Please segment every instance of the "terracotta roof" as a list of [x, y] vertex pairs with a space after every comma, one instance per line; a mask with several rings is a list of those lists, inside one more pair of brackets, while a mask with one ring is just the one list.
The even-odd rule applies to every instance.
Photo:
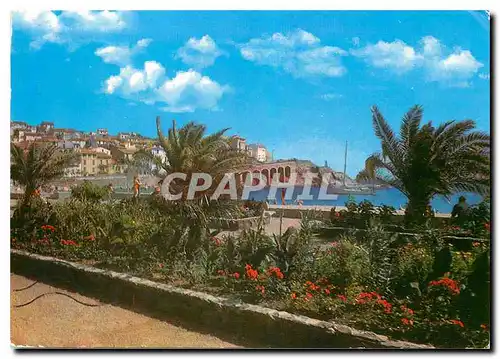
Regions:
[[102, 158], [111, 159], [112, 157], [112, 156], [105, 153], [98, 152], [97, 155], [98, 158]]
[[59, 128], [54, 128], [53, 131], [54, 132], [72, 133], [78, 132], [77, 131], [73, 129]]
[[83, 154], [98, 154], [98, 152], [93, 151], [95, 150], [89, 149], [81, 149], [79, 152]]
[[132, 154], [138, 151], [137, 149], [123, 148], [118, 148], [116, 149], [124, 153], [128, 154]]
[[54, 137], [43, 137], [38, 141], [43, 142], [59, 142], [60, 140]]

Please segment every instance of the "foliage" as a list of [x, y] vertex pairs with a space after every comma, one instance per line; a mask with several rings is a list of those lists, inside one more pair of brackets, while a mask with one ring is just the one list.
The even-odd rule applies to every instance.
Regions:
[[[315, 241], [316, 223], [312, 213], [303, 218], [301, 227], [287, 230], [280, 235], [268, 235], [263, 225], [232, 236], [224, 236], [202, 225], [206, 230], [196, 229], [196, 221], [202, 223], [221, 210], [223, 203], [208, 209], [209, 204], [180, 201], [182, 205], [164, 202], [160, 197], [147, 200], [100, 203], [86, 199], [72, 200], [52, 206], [40, 200], [36, 202], [29, 231], [12, 221], [12, 247], [72, 260], [84, 260], [97, 266], [117, 270], [176, 285], [212, 293], [326, 320], [334, 318], [336, 322], [389, 335], [393, 338], [433, 344], [446, 347], [484, 347], [489, 341], [490, 261], [488, 243], [474, 245], [470, 252], [457, 252], [440, 240], [438, 232], [422, 234], [410, 243], [401, 243], [378, 227], [371, 227], [362, 238], [343, 236], [336, 241], [325, 245]], [[186, 215], [193, 221], [186, 223]]]
[[330, 219], [334, 226], [343, 226], [361, 229], [369, 228], [376, 224], [386, 227], [392, 226], [394, 224], [395, 216], [395, 207], [384, 205], [376, 207], [369, 200], [364, 200], [358, 204], [354, 201], [349, 201], [345, 203], [346, 209], [338, 211], [334, 208], [331, 210]]
[[454, 219], [453, 224], [459, 226], [462, 230], [466, 231], [470, 235], [476, 237], [480, 237], [489, 238], [490, 234], [490, 216], [491, 218], [490, 208], [491, 204], [487, 199], [477, 205], [469, 207], [462, 216], [460, 216]]
[[206, 126], [191, 122], [178, 129], [174, 120], [166, 138], [163, 134], [159, 117], [157, 117], [157, 130], [160, 143], [166, 155], [166, 159], [162, 166], [166, 174], [181, 173], [186, 175], [185, 179], [174, 179], [170, 184], [170, 194], [181, 194], [181, 199], [187, 199], [188, 187], [194, 173], [202, 173], [209, 174], [212, 179], [212, 184], [207, 190], [198, 192], [194, 195], [197, 199], [209, 197], [213, 194], [221, 180], [229, 173], [235, 173], [245, 168], [250, 162], [250, 158], [246, 153], [230, 147], [230, 139], [224, 135], [228, 129], [221, 130], [210, 135], [206, 135]]
[[78, 155], [76, 154], [59, 151], [57, 147], [52, 145], [49, 146], [32, 143], [25, 150], [11, 142], [11, 165], [10, 169], [11, 175], [11, 179], [24, 187], [25, 191], [21, 204], [24, 207], [29, 206], [31, 200], [36, 189], [63, 175], [64, 169], [77, 159]]
[[434, 128], [431, 122], [421, 126], [423, 110], [418, 105], [411, 108], [404, 116], [402, 120], [399, 136], [394, 133], [377, 107], [372, 106], [372, 119], [375, 135], [381, 140], [381, 152], [371, 155], [366, 162], [367, 167], [363, 173], [364, 177], [370, 177], [400, 190], [408, 199], [406, 218], [407, 224], [423, 224], [426, 219], [425, 215], [431, 199], [435, 195], [449, 196], [454, 193], [463, 191], [487, 194], [490, 190], [490, 136], [486, 133], [475, 131], [475, 124], [472, 120], [459, 121], [448, 121]]
[[94, 202], [98, 202], [109, 197], [110, 193], [108, 188], [99, 186], [96, 184], [89, 181], [85, 181], [81, 184], [76, 186], [71, 189], [71, 197], [75, 199], [82, 200], [86, 200]]

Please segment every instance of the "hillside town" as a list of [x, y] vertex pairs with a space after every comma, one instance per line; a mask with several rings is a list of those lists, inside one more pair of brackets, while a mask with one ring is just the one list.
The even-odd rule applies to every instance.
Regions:
[[[44, 121], [37, 125], [33, 125], [20, 121], [11, 121], [11, 128], [10, 132], [11, 142], [22, 148], [26, 148], [33, 142], [37, 143], [55, 145], [62, 151], [75, 151], [81, 155], [71, 166], [65, 169], [65, 177], [73, 177], [120, 174], [126, 173], [127, 164], [131, 162], [138, 151], [146, 151], [164, 160], [166, 154], [156, 139], [147, 137], [135, 132], [120, 132], [115, 135], [110, 134], [106, 128], [99, 128], [94, 131], [87, 132], [68, 128], [56, 128], [54, 122]], [[268, 163], [272, 161], [272, 155], [265, 146], [259, 143], [247, 144], [246, 139], [236, 135], [231, 137], [230, 143], [232, 148], [244, 151], [258, 163]]]

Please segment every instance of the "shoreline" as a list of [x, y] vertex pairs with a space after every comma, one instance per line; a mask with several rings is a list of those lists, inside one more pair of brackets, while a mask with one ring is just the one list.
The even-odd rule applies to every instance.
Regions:
[[[315, 211], [330, 212], [334, 208], [337, 210], [347, 210], [347, 207], [343, 206], [316, 205], [282, 205], [270, 204], [269, 207], [270, 210], [279, 210], [281, 209], [301, 211], [311, 211], [309, 210]], [[442, 218], [450, 218], [452, 213], [435, 213], [435, 217]], [[403, 216], [405, 212], [402, 210], [395, 210], [396, 215]], [[376, 205], [374, 208], [378, 208]]]

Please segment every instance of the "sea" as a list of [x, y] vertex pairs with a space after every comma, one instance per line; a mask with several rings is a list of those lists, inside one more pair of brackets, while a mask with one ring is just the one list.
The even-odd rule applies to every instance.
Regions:
[[[375, 206], [386, 205], [392, 206], [396, 209], [400, 209], [406, 205], [407, 199], [401, 192], [394, 188], [390, 188], [376, 189], [374, 194], [357, 194], [359, 195], [345, 194], [337, 195], [337, 199], [331, 200], [318, 199], [319, 187], [312, 187], [310, 192], [313, 197], [313, 200], [303, 200], [303, 205], [340, 206], [344, 206], [350, 197], [358, 203], [364, 200], [370, 200]], [[433, 209], [439, 213], [450, 213], [454, 205], [462, 195], [466, 198], [469, 205], [473, 205], [481, 202], [482, 198], [480, 195], [469, 193], [458, 193], [450, 197], [450, 201], [440, 195], [433, 198], [431, 204]], [[131, 183], [132, 179], [121, 175], [89, 179], [102, 187], [112, 182], [116, 192], [125, 192], [130, 191]], [[269, 187], [258, 191], [250, 192], [249, 198], [258, 201], [268, 201]], [[150, 187], [141, 191], [145, 193], [150, 193], [158, 180], [153, 177], [142, 179], [143, 184]], [[292, 204], [303, 191], [303, 187], [297, 186], [293, 188], [291, 199], [286, 199], [286, 204]], [[281, 192], [278, 190], [275, 197], [277, 204], [281, 203]], [[75, 182], [81, 182], [81, 179]]]
[[[364, 194], [360, 195], [344, 194], [338, 195], [337, 199], [333, 200], [323, 200], [317, 199], [319, 192], [319, 188], [313, 186], [311, 189], [312, 200], [303, 200], [303, 205], [344, 206], [347, 201], [351, 198], [357, 203], [366, 200], [370, 201], [376, 206], [385, 205], [392, 206], [397, 210], [407, 205], [407, 199], [400, 191], [395, 188], [386, 188], [375, 190], [375, 194]], [[471, 193], [458, 193], [450, 197], [449, 201], [442, 196], [435, 196], [431, 202], [432, 208], [439, 213], [450, 213], [454, 205], [458, 202], [458, 197], [463, 196], [466, 198], [469, 205], [473, 205], [482, 201], [482, 196]], [[249, 198], [258, 201], [266, 201], [269, 193], [269, 189], [265, 189], [255, 192], [251, 192]], [[286, 200], [286, 204], [292, 204], [302, 192], [302, 187], [295, 187], [293, 193], [291, 200]], [[276, 200], [279, 205], [281, 202], [281, 192], [278, 190], [276, 194]]]

